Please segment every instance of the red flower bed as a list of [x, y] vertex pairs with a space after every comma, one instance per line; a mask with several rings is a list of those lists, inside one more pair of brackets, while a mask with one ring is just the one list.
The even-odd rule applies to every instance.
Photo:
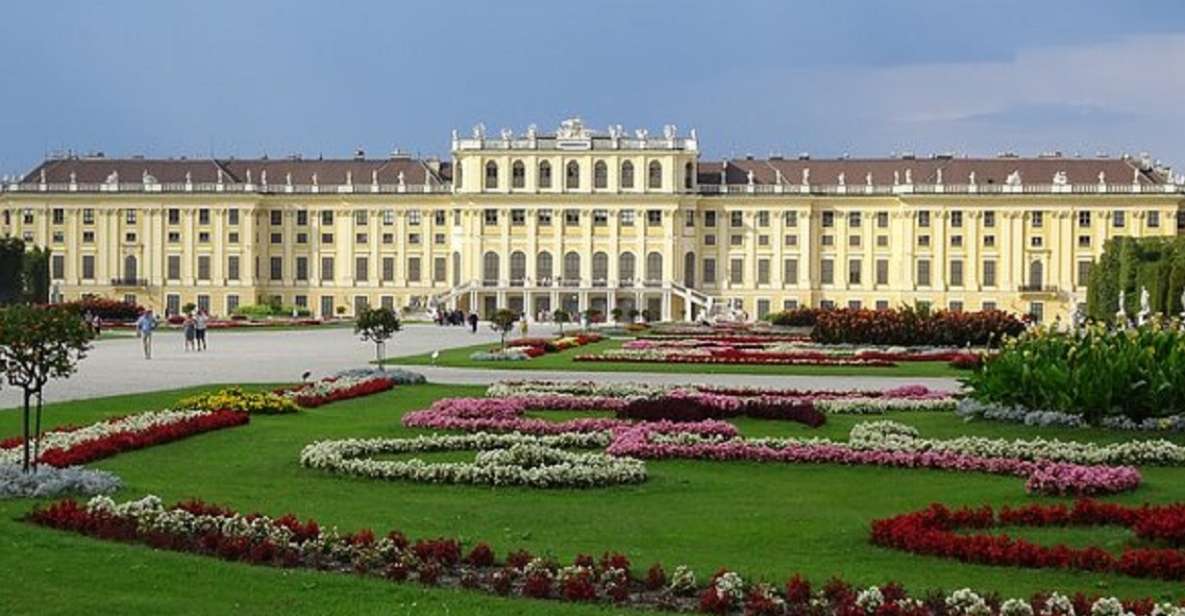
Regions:
[[894, 345], [924, 345], [962, 347], [967, 346], [994, 346], [999, 344], [1005, 336], [1017, 336], [1024, 330], [1024, 322], [1007, 312], [992, 310], [977, 312], [959, 312], [940, 310], [933, 313], [904, 308], [891, 310], [841, 309], [820, 311], [812, 335], [814, 340], [825, 343], [840, 343]]
[[1061, 544], [1046, 546], [1006, 535], [978, 534], [960, 534], [961, 529], [988, 529], [1001, 526], [1084, 526], [1117, 525], [1129, 527], [1141, 538], [1162, 541], [1179, 548], [1185, 539], [1185, 504], [1132, 507], [1084, 499], [1076, 502], [1071, 509], [1061, 505], [1030, 505], [1018, 508], [1004, 507], [997, 516], [989, 506], [951, 510], [940, 504], [933, 504], [924, 510], [872, 522], [871, 541], [875, 544], [912, 553], [951, 558], [964, 562], [1014, 567], [1073, 569], [1185, 581], [1185, 552], [1171, 548], [1125, 548], [1118, 556], [1098, 547], [1076, 548]]
[[143, 307], [136, 304], [113, 299], [99, 298], [87, 298], [70, 302], [66, 302], [60, 305], [76, 309], [81, 314], [88, 313], [99, 316], [102, 320], [123, 321], [134, 321], [144, 311]]
[[[506, 348], [514, 348], [522, 351], [532, 358], [538, 357], [544, 354], [563, 351], [575, 347], [583, 346], [603, 340], [603, 336], [595, 333], [579, 333], [566, 336], [562, 336], [555, 338], [519, 338], [506, 342]], [[491, 352], [497, 352], [501, 349], [491, 349]], [[563, 344], [559, 343], [560, 340], [567, 340]]]
[[[348, 388], [336, 389], [327, 393], [316, 391], [314, 382], [287, 388], [275, 389], [275, 393], [290, 395], [296, 404], [304, 408], [314, 408], [338, 401], [375, 394], [392, 389], [396, 385], [393, 380], [379, 377], [363, 380]], [[325, 380], [336, 380], [331, 377]]]
[[634, 398], [616, 412], [618, 418], [648, 421], [661, 421], [692, 422], [713, 419], [718, 420], [741, 416], [747, 416], [756, 418], [799, 422], [812, 427], [818, 427], [826, 423], [826, 415], [815, 408], [810, 400], [775, 397], [752, 397], [729, 400], [727, 404], [719, 404], [724, 401], [715, 396], [692, 396], [671, 395], [659, 397]]
[[219, 410], [168, 424], [158, 425], [143, 431], [128, 431], [112, 433], [102, 438], [84, 442], [67, 449], [56, 448], [43, 451], [38, 459], [42, 462], [57, 467], [73, 466], [108, 457], [124, 452], [148, 447], [178, 440], [201, 433], [247, 424], [250, 416], [242, 411]]
[[896, 365], [892, 362], [881, 360], [844, 357], [816, 357], [799, 354], [738, 354], [698, 355], [640, 356], [628, 358], [600, 355], [579, 355], [574, 357], [573, 361], [588, 362], [665, 363], [704, 364], [745, 365], [795, 365], [892, 367]]

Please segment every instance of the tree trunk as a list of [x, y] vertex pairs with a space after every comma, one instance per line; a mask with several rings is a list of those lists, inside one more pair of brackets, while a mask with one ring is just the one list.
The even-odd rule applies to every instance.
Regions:
[[384, 343], [380, 341], [376, 343], [376, 357], [380, 371], [385, 371], [383, 364], [384, 355], [383, 352]]
[[29, 390], [25, 390], [23, 401], [23, 409], [22, 424], [23, 430], [22, 434], [24, 439], [23, 446], [23, 461], [22, 468], [23, 472], [28, 472], [30, 468], [30, 449], [31, 445], [30, 438], [30, 400], [31, 394]]
[[40, 453], [40, 440], [42, 436], [41, 419], [42, 415], [43, 397], [40, 388], [37, 393], [35, 428], [34, 432], [36, 436], [34, 443], [34, 447], [32, 463], [33, 469], [36, 470], [38, 466], [38, 461]]

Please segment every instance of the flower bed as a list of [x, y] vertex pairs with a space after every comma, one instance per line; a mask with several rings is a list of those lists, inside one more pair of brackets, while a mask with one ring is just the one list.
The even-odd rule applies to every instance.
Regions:
[[651, 421], [664, 420], [688, 422], [744, 416], [766, 419], [793, 421], [816, 427], [823, 425], [827, 417], [808, 400], [797, 398], [773, 397], [738, 397], [716, 394], [693, 392], [677, 389], [660, 395], [631, 398], [616, 411], [619, 418]]
[[577, 355], [572, 360], [579, 362], [677, 363], [686, 364], [772, 365], [860, 366], [871, 367], [893, 367], [895, 363], [881, 359], [867, 359], [855, 357], [838, 357], [822, 353], [802, 352], [790, 353], [748, 352], [730, 348], [713, 351], [657, 349], [646, 350], [608, 349], [598, 354]]
[[343, 376], [339, 375], [320, 379], [316, 381], [287, 388], [278, 389], [273, 392], [292, 401], [297, 405], [304, 408], [313, 408], [338, 401], [371, 395], [392, 389], [396, 381], [383, 375], [373, 375], [362, 377]]
[[73, 466], [64, 468], [42, 465], [25, 473], [19, 464], [0, 463], [0, 500], [16, 498], [41, 498], [54, 497], [68, 493], [90, 495], [111, 493], [119, 489], [121, 482], [119, 477], [110, 472]]
[[260, 392], [246, 391], [237, 385], [216, 391], [197, 394], [178, 400], [177, 407], [210, 411], [223, 410], [232, 410], [255, 414], [277, 414], [294, 413], [299, 410], [295, 402], [289, 398], [273, 392]]
[[[561, 410], [616, 411], [624, 406], [625, 401], [619, 399], [553, 395], [498, 398], [447, 398], [438, 400], [428, 409], [405, 414], [401, 423], [406, 427], [460, 430], [474, 432], [517, 432], [536, 435], [603, 432], [633, 426], [634, 422], [620, 419], [606, 418], [583, 418], [556, 422], [522, 416], [528, 410]], [[703, 421], [677, 424], [679, 430], [700, 434], [733, 436], [737, 430], [730, 424], [718, 421]], [[655, 429], [666, 429], [667, 422], [659, 422]]]
[[[1006, 507], [997, 514], [988, 506], [951, 510], [940, 504], [933, 504], [924, 510], [872, 522], [871, 541], [877, 545], [913, 553], [943, 557], [979, 564], [1033, 568], [1074, 569], [1180, 581], [1185, 579], [1185, 551], [1181, 550], [1185, 536], [1185, 504], [1133, 507], [1079, 499], [1071, 509], [1061, 505], [1030, 505], [1015, 509]], [[1117, 525], [1127, 527], [1142, 539], [1168, 543], [1171, 547], [1127, 547], [1118, 555], [1094, 546], [1079, 548], [1062, 544], [1047, 546], [1004, 535], [959, 533], [963, 529], [983, 530], [1000, 527], [1089, 526]]]
[[[457, 436], [425, 436], [408, 439], [384, 438], [323, 441], [308, 445], [301, 453], [301, 464], [306, 467], [379, 479], [399, 479], [433, 483], [466, 483], [498, 486], [515, 485], [543, 488], [572, 487], [589, 488], [646, 481], [646, 472], [643, 462], [629, 458], [564, 451], [561, 447], [605, 447], [609, 439], [605, 433], [580, 434], [576, 433], [540, 437], [517, 434], [477, 434]], [[467, 450], [480, 450], [473, 463], [431, 463], [418, 459], [402, 461], [367, 459], [378, 454]]]
[[[167, 410], [142, 413], [101, 422], [67, 432], [48, 432], [41, 438], [39, 462], [56, 467], [74, 466], [120, 453], [178, 440], [197, 434], [247, 424], [250, 416], [244, 412], [221, 409], [212, 411], [198, 410]], [[21, 459], [23, 442], [18, 439], [15, 445], [0, 450], [0, 463], [18, 463]]]
[[731, 460], [816, 464], [824, 463], [934, 469], [1019, 476], [1026, 479], [1026, 490], [1031, 493], [1088, 495], [1115, 493], [1135, 489], [1142, 482], [1138, 469], [1125, 466], [1083, 465], [1045, 461], [1031, 461], [1014, 458], [980, 456], [948, 452], [885, 451], [822, 439], [758, 439], [706, 437], [694, 434], [659, 434], [642, 424], [618, 433], [606, 451], [611, 454], [646, 459], [701, 459], [722, 461]]
[[976, 346], [997, 346], [1009, 337], [1018, 336], [1024, 331], [1025, 322], [1007, 312], [995, 310], [977, 312], [933, 311], [922, 311], [911, 308], [883, 310], [851, 309], [819, 310], [812, 334], [812, 339], [826, 344], [847, 343], [853, 344], [908, 345], [928, 344], [955, 347]]
[[352, 533], [323, 529], [315, 520], [303, 521], [291, 514], [275, 518], [260, 514], [242, 515], [230, 509], [193, 500], [166, 508], [155, 495], [141, 499], [118, 504], [106, 497], [94, 497], [84, 505], [69, 499], [36, 509], [26, 518], [33, 524], [106, 540], [148, 545], [156, 549], [203, 555], [250, 564], [289, 568], [303, 568], [380, 577], [397, 582], [413, 580], [425, 585], [467, 589], [499, 595], [572, 602], [597, 602], [643, 608], [723, 614], [743, 612], [750, 615], [815, 614], [822, 616], [865, 614], [921, 616], [1012, 616], [1090, 614], [1094, 616], [1118, 616], [1128, 611], [1141, 616], [1183, 616], [1185, 609], [1148, 599], [1123, 601], [1113, 597], [1066, 596], [1055, 593], [1039, 594], [1031, 600], [987, 598], [968, 589], [913, 599], [898, 583], [857, 589], [836, 578], [817, 588], [799, 575], [792, 575], [781, 589], [766, 583], [748, 583], [736, 573], [723, 568], [701, 585], [692, 569], [679, 565], [670, 574], [658, 563], [636, 577], [628, 557], [608, 551], [598, 560], [581, 554], [566, 568], [518, 549], [500, 561], [491, 547], [481, 542], [464, 552], [461, 541], [446, 538], [411, 541], [398, 530], [379, 536], [367, 528]]
[[518, 338], [506, 342], [506, 348], [475, 352], [470, 355], [470, 359], [476, 361], [521, 361], [541, 356], [547, 353], [559, 352], [604, 340], [602, 335], [594, 333], [579, 333], [555, 338]]

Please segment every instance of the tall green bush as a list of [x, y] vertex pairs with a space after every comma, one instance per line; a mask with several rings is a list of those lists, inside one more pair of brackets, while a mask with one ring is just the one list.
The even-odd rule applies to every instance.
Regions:
[[2, 237], [0, 241], [0, 305], [5, 305], [23, 300], [25, 243], [20, 238], [10, 237]]
[[1141, 289], [1147, 289], [1149, 296], [1149, 306], [1153, 313], [1176, 315], [1182, 311], [1180, 297], [1185, 285], [1185, 236], [1139, 238], [1119, 237], [1106, 241], [1103, 254], [1092, 269], [1088, 286], [1088, 315], [1094, 319], [1112, 323], [1118, 307], [1118, 295], [1121, 290], [1125, 293], [1125, 308], [1130, 317], [1136, 315], [1140, 309]]

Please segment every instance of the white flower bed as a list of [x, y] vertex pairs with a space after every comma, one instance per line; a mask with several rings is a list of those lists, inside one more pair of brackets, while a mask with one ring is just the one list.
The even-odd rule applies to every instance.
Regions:
[[[573, 453], [559, 448], [587, 448], [608, 446], [610, 437], [607, 432], [582, 434], [572, 433], [538, 437], [513, 433], [509, 434], [435, 435], [406, 439], [386, 438], [322, 441], [311, 444], [302, 451], [301, 464], [307, 467], [379, 479], [398, 479], [434, 483], [466, 483], [496, 485], [518, 485], [543, 488], [564, 487], [599, 487], [618, 484], [643, 482], [646, 478], [645, 464], [639, 460], [599, 454]], [[454, 450], [480, 450], [473, 463], [432, 463], [417, 459], [402, 461], [370, 459], [374, 455]]]
[[943, 412], [955, 410], [956, 403], [953, 398], [943, 399], [882, 398], [852, 398], [814, 399], [813, 403], [816, 409], [827, 414], [884, 414], [888, 412], [923, 411], [936, 411]]
[[[42, 435], [39, 450], [43, 453], [52, 449], [68, 449], [89, 441], [99, 440], [120, 432], [140, 432], [153, 428], [210, 414], [213, 411], [195, 410], [164, 410], [140, 413], [113, 420], [100, 422], [70, 432], [47, 432]], [[0, 450], [0, 463], [16, 464], [22, 461], [22, 446]]]

